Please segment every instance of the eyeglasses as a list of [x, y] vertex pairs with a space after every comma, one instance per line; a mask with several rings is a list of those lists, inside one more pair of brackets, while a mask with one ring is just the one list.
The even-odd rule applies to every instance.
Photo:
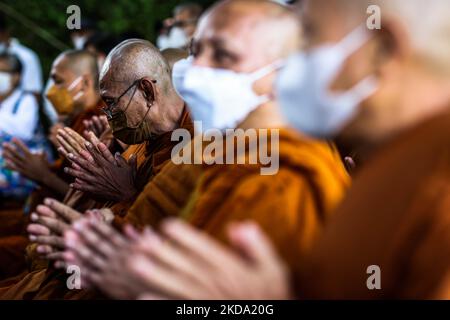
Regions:
[[133, 82], [120, 96], [114, 99], [113, 100], [107, 107], [103, 108], [102, 109], [102, 110], [106, 115], [108, 119], [111, 119], [113, 115], [113, 111], [117, 106], [123, 96], [126, 95], [131, 88], [135, 87], [135, 88], [126, 108], [127, 109], [137, 89], [136, 85], [139, 83], [140, 79], [138, 79]]
[[[133, 93], [124, 110], [125, 111], [127, 110], [135, 94], [137, 89], [137, 85], [141, 82], [143, 78], [141, 78], [134, 81], [120, 96], [114, 99], [113, 100], [107, 107], [101, 109], [103, 113], [105, 113], [108, 119], [111, 119], [117, 106], [120, 101], [120, 99], [124, 96], [134, 87]], [[155, 80], [151, 80], [152, 83], [157, 83], [157, 81]]]

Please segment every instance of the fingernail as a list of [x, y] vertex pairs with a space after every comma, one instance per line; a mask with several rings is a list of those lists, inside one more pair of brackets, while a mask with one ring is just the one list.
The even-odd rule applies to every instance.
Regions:
[[37, 240], [37, 237], [33, 235], [29, 235], [29, 240], [33, 242]]
[[81, 231], [83, 228], [80, 220], [79, 222], [75, 222], [73, 226], [74, 229], [78, 231]]
[[70, 172], [69, 171], [69, 170], [66, 166], [64, 169], [65, 174], [66, 173]]
[[49, 205], [53, 204], [52, 203], [52, 200], [50, 198], [46, 198], [44, 201], [44, 204]]
[[38, 216], [36, 213], [32, 213], [31, 216], [31, 220], [33, 221], [37, 221], [39, 217]]
[[64, 242], [66, 246], [70, 248], [74, 248], [76, 245], [75, 246], [75, 242], [74, 240], [70, 238], [66, 238]]
[[73, 157], [74, 159], [74, 155], [71, 153], [69, 153], [68, 156], [68, 158], [72, 159]]

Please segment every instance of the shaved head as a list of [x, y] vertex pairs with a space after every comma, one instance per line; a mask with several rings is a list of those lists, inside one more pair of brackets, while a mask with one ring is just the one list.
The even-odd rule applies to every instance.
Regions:
[[[339, 0], [313, 0], [307, 2], [307, 6], [315, 6], [317, 9], [327, 7], [331, 8], [328, 13], [335, 15], [345, 15], [345, 21], [353, 27], [357, 24], [365, 23], [368, 17], [367, 8], [371, 5], [376, 5], [380, 7], [382, 24], [389, 20], [394, 20], [402, 25], [416, 54], [422, 58], [434, 63], [442, 71], [450, 72], [450, 1], [446, 0]], [[322, 10], [315, 10], [319, 15]]]
[[368, 28], [365, 33], [367, 38], [364, 44], [347, 58], [339, 73], [330, 85], [330, 89], [338, 91], [347, 91], [365, 78], [372, 76], [377, 80], [377, 88], [372, 95], [360, 103], [357, 113], [340, 133], [340, 140], [349, 146], [366, 148], [375, 145], [391, 136], [447, 109], [450, 101], [450, 0], [307, 0], [302, 8], [303, 20], [308, 39], [306, 49], [313, 49], [318, 46], [334, 43], [338, 43], [355, 29], [364, 30], [373, 14], [368, 6], [378, 6], [377, 10], [381, 15], [381, 30]]
[[62, 53], [55, 59], [54, 65], [58, 65], [58, 67], [69, 70], [76, 76], [82, 76], [87, 74], [91, 76], [96, 86], [98, 85], [98, 76], [99, 72], [96, 57], [88, 51], [82, 50], [70, 50]]
[[164, 90], [168, 90], [171, 86], [170, 67], [162, 55], [159, 49], [148, 41], [139, 39], [129, 39], [116, 46], [108, 55], [106, 59], [100, 75], [100, 83], [109, 73], [109, 80], [114, 81], [131, 83], [136, 80], [146, 77], [157, 81]]
[[301, 37], [301, 30], [298, 16], [291, 10], [285, 6], [279, 4], [272, 1], [258, 0], [230, 0], [223, 1], [212, 7], [202, 18], [199, 25], [198, 35], [210, 33], [214, 33], [219, 35], [224, 31], [242, 35], [244, 38], [239, 39], [241, 47], [244, 42], [247, 47], [255, 51], [259, 51], [259, 55], [265, 55], [265, 59], [275, 59], [287, 56], [299, 48]]
[[[133, 128], [137, 126], [143, 126], [147, 131], [157, 136], [172, 130], [178, 125], [184, 107], [184, 103], [180, 98], [173, 87], [170, 67], [158, 48], [148, 41], [139, 39], [130, 39], [120, 43], [108, 54], [100, 74], [100, 94], [107, 107], [115, 112], [121, 111], [125, 113], [126, 121], [126, 126]], [[113, 135], [117, 131], [113, 124]]]

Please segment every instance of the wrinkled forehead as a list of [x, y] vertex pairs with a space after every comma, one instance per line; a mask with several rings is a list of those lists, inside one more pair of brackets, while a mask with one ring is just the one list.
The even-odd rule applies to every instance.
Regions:
[[114, 97], [120, 95], [132, 82], [125, 76], [123, 72], [119, 72], [109, 65], [104, 67], [102, 71], [101, 76], [99, 80], [99, 84], [100, 94], [103, 96], [107, 96]]

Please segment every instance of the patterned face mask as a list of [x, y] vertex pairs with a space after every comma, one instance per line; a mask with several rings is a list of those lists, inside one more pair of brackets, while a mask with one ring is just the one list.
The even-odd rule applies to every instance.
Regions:
[[82, 77], [79, 77], [73, 81], [67, 88], [63, 87], [61, 88], [54, 84], [50, 87], [46, 94], [47, 99], [50, 101], [58, 113], [62, 115], [66, 115], [71, 114], [74, 110], [75, 101], [79, 99], [84, 93], [82, 90], [73, 96], [71, 93], [74, 89], [80, 82], [82, 79]]

